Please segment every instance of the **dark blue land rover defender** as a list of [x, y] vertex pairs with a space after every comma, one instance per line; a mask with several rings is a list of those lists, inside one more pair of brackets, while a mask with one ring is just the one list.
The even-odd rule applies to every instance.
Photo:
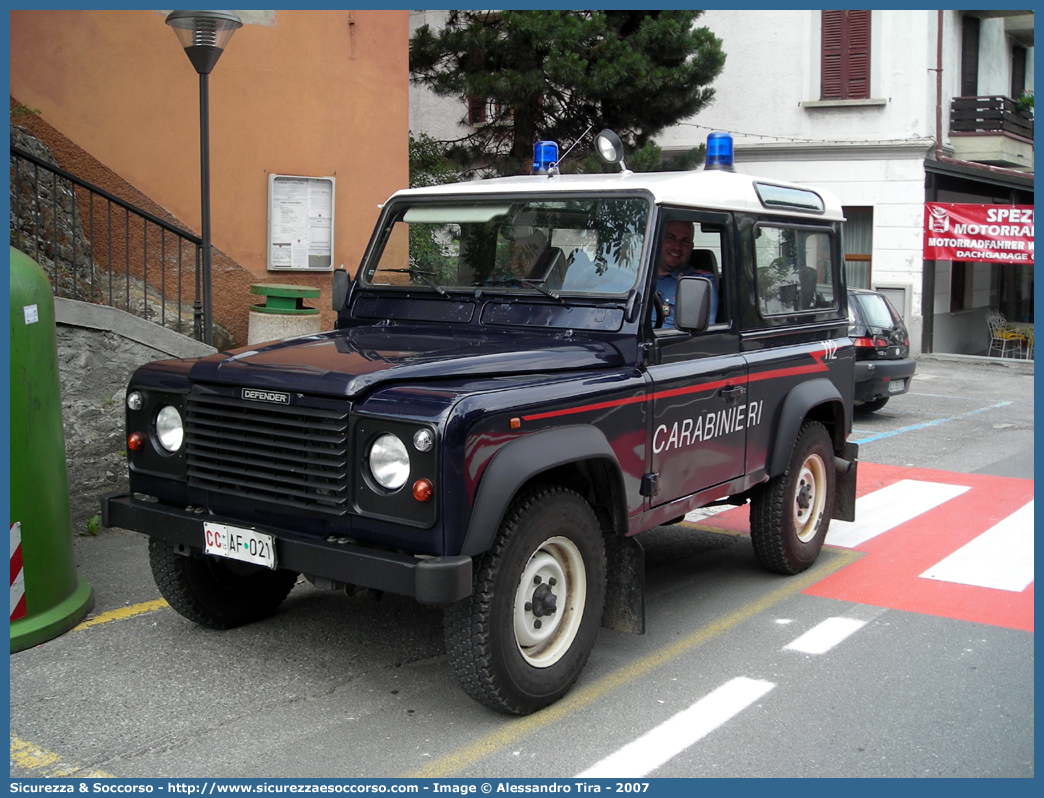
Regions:
[[566, 176], [537, 163], [540, 174], [397, 192], [386, 204], [353, 282], [343, 270], [335, 273], [336, 330], [190, 360], [156, 362], [138, 369], [127, 388], [130, 494], [104, 497], [104, 523], [150, 535], [150, 563], [161, 594], [183, 617], [212, 628], [229, 628], [273, 614], [301, 573], [320, 588], [386, 590], [445, 607], [445, 640], [451, 666], [468, 695], [497, 710], [524, 715], [552, 703], [571, 687], [585, 665], [599, 625], [644, 632], [642, 548], [637, 534], [712, 503], [750, 504], [752, 542], [758, 561], [773, 572], [798, 573], [815, 562], [832, 517], [853, 520], [857, 448], [847, 441], [852, 419], [853, 348], [849, 339], [839, 203], [824, 192], [735, 173], [727, 160], [727, 140], [706, 168], [695, 172]]

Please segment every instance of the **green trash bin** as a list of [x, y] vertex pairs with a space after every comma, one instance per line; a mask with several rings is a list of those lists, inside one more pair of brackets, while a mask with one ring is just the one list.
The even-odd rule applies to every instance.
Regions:
[[249, 291], [267, 297], [264, 304], [251, 305], [249, 313], [248, 345], [316, 333], [320, 331], [321, 319], [319, 309], [304, 306], [304, 299], [320, 297], [320, 288], [283, 284], [253, 284]]
[[50, 282], [41, 268], [25, 254], [11, 247], [10, 296], [10, 476], [11, 574], [10, 639], [12, 654], [56, 637], [78, 624], [93, 607], [93, 592], [87, 581], [77, 572], [74, 560], [57, 353], [54, 305]]

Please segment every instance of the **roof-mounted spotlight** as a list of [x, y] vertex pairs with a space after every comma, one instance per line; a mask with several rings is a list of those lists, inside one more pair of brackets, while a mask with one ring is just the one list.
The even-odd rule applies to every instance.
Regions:
[[624, 162], [624, 148], [620, 137], [613, 131], [609, 129], [604, 129], [595, 137], [595, 147], [598, 154], [605, 162], [610, 164], [619, 163], [622, 171], [627, 171]]

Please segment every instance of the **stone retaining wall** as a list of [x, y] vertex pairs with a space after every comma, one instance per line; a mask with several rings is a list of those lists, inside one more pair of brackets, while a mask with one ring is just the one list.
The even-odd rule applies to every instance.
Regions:
[[114, 308], [59, 298], [55, 302], [59, 367], [62, 389], [62, 403], [73, 534], [85, 534], [92, 525], [91, 519], [100, 514], [100, 497], [107, 492], [128, 489], [124, 420], [124, 400], [126, 384], [137, 367], [153, 360], [200, 356], [213, 353], [215, 349]]

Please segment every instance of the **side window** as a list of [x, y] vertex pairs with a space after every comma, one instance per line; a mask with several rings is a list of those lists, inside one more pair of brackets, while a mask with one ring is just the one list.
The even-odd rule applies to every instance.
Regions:
[[759, 225], [755, 232], [758, 307], [762, 317], [776, 316], [836, 307], [833, 264], [831, 257], [831, 234], [827, 232], [766, 225]]
[[723, 244], [724, 225], [671, 217], [665, 224], [661, 233], [657, 265], [656, 293], [658, 302], [664, 311], [664, 321], [658, 332], [674, 331], [674, 304], [677, 291], [677, 279], [686, 276], [701, 276], [711, 280], [712, 286], [711, 325], [728, 322], [728, 304], [725, 300], [727, 283], [722, 268], [725, 262]]

